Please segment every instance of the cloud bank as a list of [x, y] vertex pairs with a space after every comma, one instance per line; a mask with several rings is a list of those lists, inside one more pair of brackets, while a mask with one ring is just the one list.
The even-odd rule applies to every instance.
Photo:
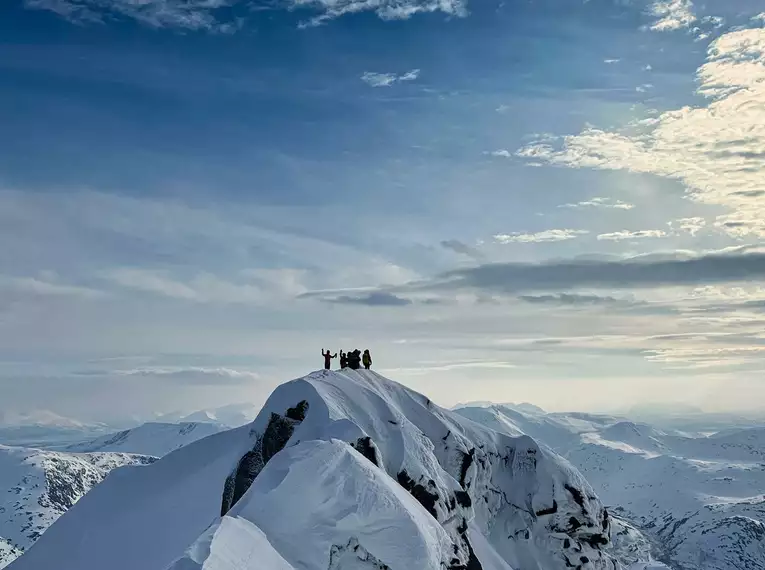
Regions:
[[733, 254], [718, 253], [688, 259], [636, 258], [618, 261], [553, 261], [535, 264], [527, 263], [496, 263], [458, 269], [443, 273], [435, 280], [410, 285], [415, 289], [458, 290], [462, 289], [501, 293], [514, 293], [538, 291], [569, 291], [580, 288], [591, 288], [623, 290], [633, 288], [654, 288], [672, 286], [694, 286], [707, 284], [761, 281], [765, 280], [765, 253]]
[[564, 167], [619, 170], [656, 175], [681, 181], [686, 186], [689, 199], [705, 204], [725, 207], [731, 212], [717, 217], [714, 227], [735, 237], [765, 237], [765, 207], [763, 183], [765, 179], [765, 28], [749, 28], [724, 34], [709, 45], [706, 63], [697, 70], [698, 94], [710, 100], [706, 106], [688, 106], [662, 113], [658, 117], [632, 122], [622, 132], [588, 128], [579, 134], [563, 137], [556, 146], [548, 138], [519, 149], [516, 154], [530, 160]]

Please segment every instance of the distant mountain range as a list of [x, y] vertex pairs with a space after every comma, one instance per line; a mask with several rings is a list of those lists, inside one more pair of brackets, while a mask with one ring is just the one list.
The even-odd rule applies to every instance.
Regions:
[[[615, 521], [587, 482], [571, 464], [527, 436], [512, 437], [484, 427], [455, 412], [440, 408], [426, 397], [370, 371], [321, 371], [279, 386], [252, 423], [203, 438], [170, 453], [151, 465], [130, 470], [120, 469], [85, 496], [41, 536], [37, 543], [11, 565], [12, 570], [67, 568], [79, 570], [459, 570], [569, 570], [622, 570], [614, 552], [638, 550], [625, 526]], [[619, 535], [620, 546], [612, 545], [613, 534]]]
[[67, 445], [64, 450], [68, 452], [86, 453], [91, 452], [113, 452], [130, 453], [161, 457], [194, 441], [222, 431], [224, 427], [217, 423], [198, 422], [168, 423], [150, 422], [134, 428], [99, 437], [88, 441]]
[[649, 540], [654, 556], [676, 570], [765, 570], [765, 427], [730, 428], [711, 436], [689, 436], [682, 432], [658, 429], [646, 423], [636, 423], [612, 416], [593, 414], [526, 414], [505, 406], [460, 408], [457, 412], [493, 429], [513, 435], [525, 433], [564, 456], [581, 471], [610, 509]]
[[[345, 458], [343, 447], [321, 442], [346, 439], [427, 507], [425, 479], [432, 478], [436, 496], [450, 496], [440, 477], [460, 479], [464, 464], [450, 455], [475, 440], [477, 449], [492, 449], [490, 433], [504, 434], [514, 446], [533, 438], [552, 470], [577, 468], [587, 480], [574, 485], [591, 485], [591, 500], [602, 500], [609, 514], [608, 542], [600, 546], [601, 561], [573, 564], [583, 570], [619, 568], [635, 570], [765, 570], [765, 427], [735, 415], [705, 414], [689, 407], [687, 417], [652, 408], [634, 408], [634, 415], [656, 413], [659, 423], [629, 420], [621, 416], [586, 413], [549, 413], [529, 403], [496, 405], [489, 402], [472, 402], [449, 411], [436, 407], [428, 399], [376, 375], [319, 373], [305, 379], [322, 395], [318, 398], [292, 382], [277, 391], [258, 415], [248, 403], [190, 413], [163, 414], [164, 420], [106, 434], [104, 425], [80, 423], [45, 414], [27, 416], [17, 430], [32, 429], [81, 439], [48, 445], [48, 450], [0, 447], [0, 489], [9, 488], [0, 509], [0, 568], [28, 548], [55, 520], [116, 467], [151, 464], [160, 456], [170, 486], [158, 495], [146, 488], [150, 501], [186, 500], [179, 485], [220, 496], [220, 479], [205, 480], [207, 469], [230, 469], [236, 482], [245, 458], [262, 457], [247, 468], [258, 479], [256, 504], [268, 500], [270, 482], [279, 470], [306, 469], [320, 473], [328, 457]], [[203, 567], [185, 553], [170, 567], [155, 570], [249, 570], [260, 566], [220, 564], [214, 552], [257, 547], [269, 570], [294, 570], [290, 557], [278, 546], [278, 532], [264, 512], [254, 528], [224, 516], [194, 543], [193, 552], [206, 552]], [[521, 555], [491, 533], [480, 539], [482, 524], [469, 523], [468, 566], [446, 566], [452, 570], [479, 570], [469, 564], [471, 547], [481, 559], [482, 570], [523, 570], [527, 555], [542, 563], [540, 570], [557, 570], [557, 560], [575, 562], [543, 539], [550, 551]], [[291, 418], [292, 411], [277, 411], [301, 396], [310, 403], [305, 430], [296, 431], [272, 468], [257, 475], [278, 449], [263, 451], [274, 416]], [[352, 542], [333, 545], [330, 570], [397, 570], [372, 554], [378, 547]], [[476, 522], [484, 519], [482, 504], [492, 505], [491, 493], [501, 488], [500, 466], [493, 466], [488, 495], [477, 494], [481, 479], [476, 473], [467, 489]], [[119, 512], [143, 501], [119, 498], [138, 490], [115, 481], [99, 496]], [[323, 488], [321, 480], [312, 479], [278, 488], [284, 499], [307, 505], [313, 499], [300, 493]], [[403, 482], [398, 461], [419, 449], [423, 433], [434, 446], [435, 466], [425, 450], [416, 451], [416, 468], [405, 461], [407, 476], [423, 471], [411, 488]], [[459, 546], [460, 534], [437, 511], [435, 533]], [[71, 526], [93, 518], [114, 516], [100, 507], [89, 507], [61, 532], [86, 532]], [[358, 489], [375, 484], [328, 474], [327, 486]], [[65, 547], [46, 545], [43, 556], [66, 559]], [[325, 512], [311, 524], [320, 525], [342, 515]], [[414, 426], [413, 439], [393, 444], [404, 435], [402, 426]], [[178, 513], [141, 514], [170, 522]], [[243, 503], [236, 517], [249, 517], [254, 506]], [[572, 498], [553, 494], [555, 509], [569, 509], [560, 502]], [[336, 415], [325, 425], [315, 406]], [[292, 434], [301, 424], [292, 420], [279, 427]], [[316, 439], [316, 458], [300, 442]], [[199, 507], [214, 508], [216, 497], [205, 496]], [[90, 570], [85, 557], [74, 565], [80, 570]], [[346, 469], [356, 472], [361, 465], [353, 460]], [[432, 431], [444, 421], [444, 436]], [[471, 425], [490, 429], [479, 436]], [[520, 524], [503, 518], [502, 528]], [[426, 529], [433, 521], [423, 519], [417, 524]], [[147, 558], [141, 562], [147, 570], [155, 569]], [[44, 568], [24, 563], [19, 570]], [[355, 512], [352, 500], [342, 509]], [[262, 543], [261, 530], [273, 543]], [[152, 539], [150, 534], [142, 534], [138, 542]], [[109, 537], [103, 548], [116, 547]], [[555, 487], [565, 481], [554, 474]], [[360, 556], [348, 558], [349, 547]], [[544, 532], [532, 524], [530, 533]], [[391, 427], [380, 432], [386, 420]]]

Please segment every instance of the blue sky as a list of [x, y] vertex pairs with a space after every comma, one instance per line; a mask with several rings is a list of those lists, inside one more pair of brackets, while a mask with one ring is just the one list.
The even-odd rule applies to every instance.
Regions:
[[0, 409], [30, 411], [41, 409], [91, 419], [200, 408], [242, 400], [262, 401], [276, 384], [320, 366], [320, 348], [372, 348], [377, 369], [449, 405], [465, 400], [532, 401], [551, 409], [611, 409], [647, 401], [688, 401], [710, 409], [749, 409], [761, 402], [765, 249], [765, 14], [754, 0], [585, 1], [319, 0], [252, 2], [229, 0], [10, 0], [0, 5], [0, 292]]

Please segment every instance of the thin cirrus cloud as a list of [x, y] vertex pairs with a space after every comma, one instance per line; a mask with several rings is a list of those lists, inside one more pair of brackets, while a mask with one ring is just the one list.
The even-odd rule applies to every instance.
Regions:
[[374, 12], [381, 20], [405, 20], [418, 13], [428, 13], [441, 12], [454, 17], [467, 17], [467, 2], [463, 0], [324, 0], [290, 0], [289, 4], [296, 8], [308, 8], [318, 11], [319, 14], [301, 23], [300, 27], [309, 27], [318, 26], [347, 14], [363, 12]]
[[4, 290], [19, 294], [24, 294], [36, 296], [98, 298], [106, 296], [106, 293], [96, 289], [75, 285], [61, 283], [54, 281], [41, 279], [30, 277], [16, 277], [0, 276], [0, 291]]
[[[112, 0], [25, 0], [25, 6], [30, 9], [50, 11], [71, 22], [81, 24], [103, 23], [117, 16], [132, 19], [151, 28], [171, 28], [222, 33], [236, 32], [242, 24], [241, 18], [232, 14], [232, 8], [244, 4], [241, 0]], [[459, 0], [379, 0], [372, 2], [365, 0], [283, 0], [260, 5], [257, 9], [273, 9], [310, 10], [318, 14], [300, 23], [299, 28], [315, 27], [347, 14], [371, 11], [384, 20], [405, 20], [419, 13], [443, 12], [450, 16], [459, 17], [468, 16], [466, 2]]]
[[180, 367], [148, 367], [129, 369], [105, 370], [90, 370], [77, 373], [78, 376], [129, 377], [143, 378], [176, 382], [184, 384], [211, 385], [230, 384], [247, 384], [261, 379], [260, 375], [254, 372], [240, 370], [224, 367], [209, 367], [184, 366]]
[[233, 282], [208, 273], [201, 273], [194, 276], [187, 281], [181, 281], [164, 272], [137, 268], [120, 268], [105, 272], [102, 277], [125, 289], [149, 293], [179, 300], [202, 303], [260, 305], [268, 303], [278, 298], [288, 298], [305, 291], [300, 284], [282, 279], [265, 279], [256, 275], [248, 275], [247, 282]]
[[645, 230], [631, 231], [625, 230], [623, 231], [600, 234], [597, 237], [598, 240], [605, 241], [620, 241], [634, 239], [657, 238], [664, 237], [668, 234], [662, 230]]
[[568, 208], [575, 209], [592, 208], [615, 209], [629, 210], [635, 208], [634, 204], [624, 202], [620, 200], [613, 200], [608, 198], [597, 197], [575, 203], [569, 203], [558, 206], [560, 208]]
[[224, 0], [147, 0], [140, 2], [129, 0], [112, 0], [108, 2], [97, 0], [26, 0], [25, 4], [28, 8], [50, 11], [71, 22], [80, 24], [87, 23], [101, 23], [115, 16], [120, 16], [133, 19], [144, 25], [154, 28], [174, 28], [213, 31], [225, 33], [235, 31], [237, 25], [236, 21], [220, 15], [218, 11], [235, 3]]
[[414, 81], [419, 77], [420, 71], [419, 69], [414, 69], [400, 75], [392, 73], [365, 72], [360, 79], [372, 87], [389, 87], [397, 83], [410, 81]]
[[589, 230], [561, 229], [552, 229], [534, 233], [529, 233], [517, 232], [506, 234], [497, 234], [492, 237], [495, 241], [502, 244], [517, 243], [533, 243], [556, 242], [574, 239], [579, 236], [588, 234]]
[[535, 295], [521, 295], [517, 299], [531, 304], [571, 306], [590, 305], [608, 305], [617, 304], [622, 302], [611, 296], [603, 296], [566, 293], [559, 294]]
[[765, 28], [745, 28], [725, 33], [709, 45], [706, 63], [697, 70], [698, 94], [710, 100], [706, 105], [669, 110], [655, 117], [630, 123], [624, 131], [589, 128], [579, 134], [561, 137], [554, 145], [549, 137], [521, 148], [515, 154], [533, 162], [571, 168], [588, 168], [652, 174], [680, 181], [685, 185], [689, 199], [705, 204], [726, 207], [728, 212], [717, 217], [714, 227], [734, 237], [765, 237], [765, 203], [762, 199], [765, 174], [765, 47]]

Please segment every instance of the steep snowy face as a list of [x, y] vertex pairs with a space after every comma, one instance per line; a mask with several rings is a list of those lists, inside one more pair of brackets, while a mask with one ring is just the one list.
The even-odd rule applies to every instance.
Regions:
[[138, 427], [118, 432], [84, 442], [70, 445], [66, 447], [66, 451], [75, 452], [112, 452], [131, 453], [159, 457], [195, 441], [226, 429], [220, 424], [204, 422], [167, 423], [149, 422]]
[[85, 454], [73, 454], [12, 447], [0, 446], [0, 569], [36, 541], [47, 528], [114, 468], [126, 465], [146, 464], [152, 462], [153, 458], [113, 453]]

